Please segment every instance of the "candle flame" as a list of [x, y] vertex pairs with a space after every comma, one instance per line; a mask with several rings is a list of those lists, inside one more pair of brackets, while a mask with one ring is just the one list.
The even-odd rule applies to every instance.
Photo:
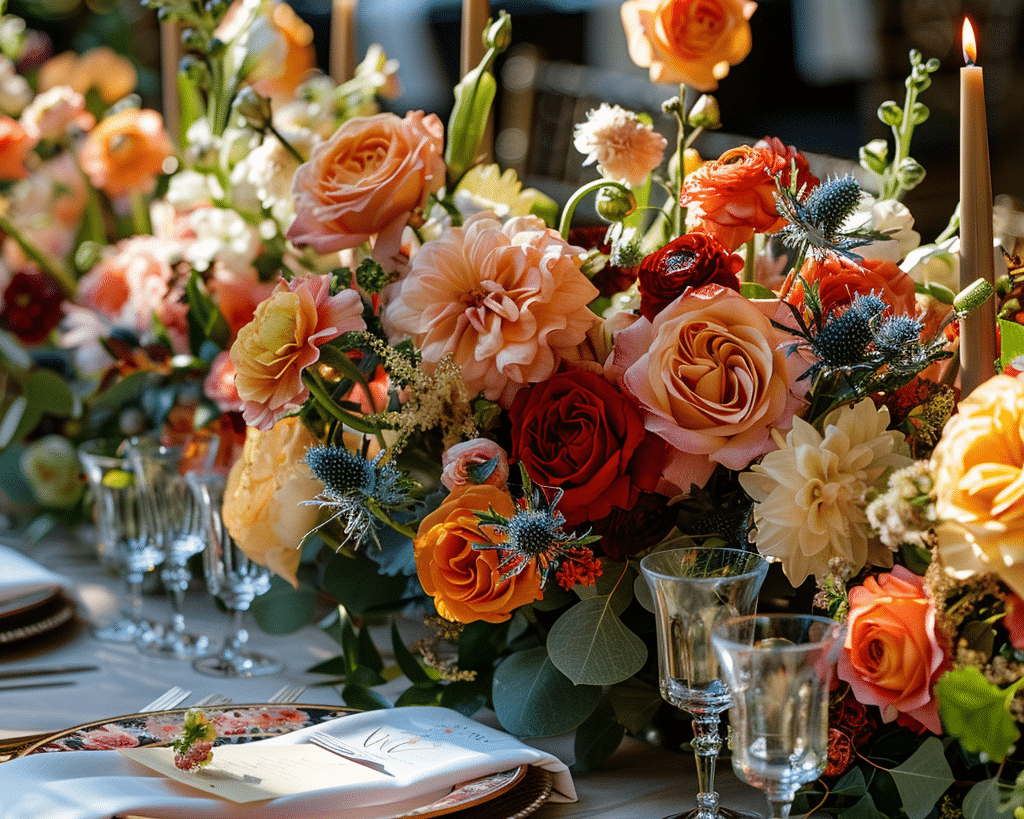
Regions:
[[964, 59], [965, 63], [970, 66], [974, 65], [977, 59], [977, 46], [974, 31], [969, 19], [965, 17], [964, 19], [962, 33], [962, 44]]

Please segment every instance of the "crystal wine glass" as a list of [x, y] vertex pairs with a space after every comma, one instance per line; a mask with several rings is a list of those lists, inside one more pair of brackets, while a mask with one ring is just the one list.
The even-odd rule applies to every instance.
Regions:
[[161, 563], [164, 554], [150, 539], [142, 506], [142, 495], [131, 462], [123, 453], [118, 441], [93, 440], [79, 446], [79, 457], [94, 498], [98, 538], [97, 548], [102, 560], [115, 568], [125, 581], [128, 592], [121, 608], [120, 618], [110, 625], [96, 629], [93, 635], [104, 641], [123, 643], [132, 642], [150, 633], [153, 627], [142, 617], [142, 588], [146, 573]]
[[768, 562], [759, 554], [738, 549], [695, 547], [654, 552], [641, 560], [641, 568], [654, 597], [656, 618], [661, 696], [672, 705], [693, 715], [694, 747], [698, 783], [697, 808], [680, 816], [691, 819], [730, 819], [751, 814], [720, 807], [714, 787], [715, 766], [721, 746], [719, 718], [731, 703], [729, 691], [720, 679], [717, 659], [710, 645], [711, 629], [727, 618], [751, 613], [756, 609], [757, 596], [768, 569]]
[[843, 641], [844, 627], [831, 619], [810, 615], [776, 614], [741, 617], [724, 622], [714, 628], [711, 639], [733, 697], [731, 712], [733, 769], [742, 780], [763, 790], [770, 804], [772, 819], [788, 819], [796, 791], [805, 783], [817, 779], [827, 765], [828, 697], [834, 665]]
[[233, 631], [225, 638], [221, 652], [194, 659], [193, 666], [199, 672], [222, 677], [252, 676], [275, 673], [284, 667], [280, 662], [270, 657], [246, 650], [248, 634], [244, 627], [244, 615], [255, 598], [270, 588], [270, 570], [250, 560], [233, 539], [224, 524], [221, 512], [224, 497], [225, 477], [219, 474], [201, 474], [193, 472], [187, 474], [186, 478], [198, 505], [205, 535], [204, 567], [209, 591], [220, 599], [233, 615]]

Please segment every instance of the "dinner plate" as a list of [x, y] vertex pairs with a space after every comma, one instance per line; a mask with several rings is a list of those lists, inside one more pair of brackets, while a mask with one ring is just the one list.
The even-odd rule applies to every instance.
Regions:
[[[540, 807], [551, 792], [552, 781], [549, 772], [523, 765], [462, 784], [434, 803], [387, 819], [429, 819], [459, 812], [459, 819], [522, 819]], [[101, 750], [171, 744], [180, 733], [188, 707], [170, 710], [128, 715], [77, 726], [49, 735], [26, 748], [20, 755], [68, 751]], [[358, 711], [342, 706], [295, 704], [208, 705], [201, 710], [213, 719], [218, 733], [216, 744], [236, 744], [265, 738], [323, 723]]]
[[74, 618], [76, 610], [73, 602], [58, 588], [45, 588], [0, 603], [0, 645], [13, 643], [49, 632], [67, 623]]

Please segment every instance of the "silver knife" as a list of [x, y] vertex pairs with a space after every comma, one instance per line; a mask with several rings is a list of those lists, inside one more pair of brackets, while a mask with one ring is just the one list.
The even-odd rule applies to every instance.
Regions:
[[48, 687], [57, 687], [74, 685], [76, 683], [71, 680], [63, 680], [59, 681], [46, 681], [32, 682], [8, 685], [0, 685], [0, 692], [18, 690]]
[[25, 677], [79, 673], [99, 670], [99, 667], [94, 665], [77, 665], [73, 666], [56, 667], [54, 666], [42, 667], [29, 667], [7, 670], [0, 670], [0, 680], [20, 679]]

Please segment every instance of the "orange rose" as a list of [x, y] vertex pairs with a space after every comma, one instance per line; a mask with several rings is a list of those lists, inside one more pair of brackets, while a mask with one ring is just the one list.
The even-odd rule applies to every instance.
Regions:
[[[809, 258], [800, 270], [800, 276], [809, 283], [817, 282], [823, 314], [828, 315], [834, 310], [850, 304], [856, 295], [876, 294], [898, 314], [915, 315], [917, 310], [914, 279], [894, 262], [880, 259], [863, 259], [859, 262], [836, 253], [830, 253], [823, 259]], [[796, 305], [803, 304], [804, 287], [798, 280], [789, 292], [787, 300]]]
[[1024, 596], [1024, 377], [997, 375], [982, 384], [959, 403], [959, 411], [946, 426], [932, 456], [930, 468], [935, 480], [936, 512], [941, 523], [937, 528], [939, 556], [947, 570], [958, 579], [991, 572], [1007, 584], [1017, 596]]
[[838, 676], [850, 684], [852, 693], [860, 703], [879, 706], [884, 721], [890, 722], [902, 715], [910, 718], [936, 734], [941, 734], [942, 728], [933, 688], [936, 680], [950, 665], [937, 637], [935, 605], [925, 592], [923, 579], [899, 565], [890, 572], [867, 578], [863, 584], [850, 590], [846, 639], [837, 664]]
[[422, 521], [414, 545], [417, 573], [424, 590], [433, 597], [438, 613], [446, 619], [467, 623], [479, 620], [494, 623], [507, 621], [515, 609], [541, 598], [540, 574], [534, 562], [516, 576], [503, 581], [497, 565], [501, 555], [498, 550], [475, 550], [472, 544], [494, 542], [494, 537], [479, 527], [476, 512], [485, 512], [490, 508], [510, 518], [516, 511], [508, 492], [487, 484], [457, 487], [439, 507]]
[[113, 197], [121, 196], [133, 192], [144, 192], [151, 188], [155, 179], [163, 170], [164, 163], [175, 152], [163, 125], [163, 118], [158, 112], [147, 109], [125, 109], [101, 121], [86, 137], [81, 149], [80, 159], [82, 167], [93, 186]]
[[713, 236], [731, 252], [752, 238], [755, 233], [773, 233], [786, 223], [778, 212], [775, 200], [776, 186], [775, 177], [780, 176], [783, 185], [789, 185], [792, 163], [796, 163], [798, 185], [808, 188], [816, 186], [819, 180], [810, 172], [806, 158], [791, 146], [785, 146], [778, 138], [766, 138], [752, 146], [742, 145], [727, 151], [714, 161], [708, 162], [686, 177], [681, 197], [682, 206], [696, 207], [700, 220], [696, 229]]
[[383, 265], [393, 267], [393, 259], [400, 251], [402, 233], [412, 213], [425, 205], [429, 195], [444, 186], [446, 170], [442, 154], [444, 126], [438, 116], [417, 111], [407, 113], [403, 119], [391, 113], [351, 119], [341, 126], [330, 139], [318, 145], [307, 162], [296, 171], [292, 188], [296, 217], [286, 236], [297, 244], [310, 246], [320, 253], [329, 253], [357, 246], [375, 236], [373, 257]]
[[27, 178], [29, 174], [25, 166], [25, 161], [35, 142], [19, 122], [6, 115], [0, 115], [0, 179], [10, 180]]
[[751, 0], [626, 0], [621, 7], [621, 15], [627, 38], [630, 57], [638, 66], [649, 68], [651, 82], [684, 83], [705, 92], [716, 89], [719, 81], [727, 75], [730, 65], [736, 65], [750, 53], [752, 43], [749, 21], [758, 4]]
[[269, 16], [273, 26], [283, 38], [286, 45], [285, 57], [275, 74], [253, 82], [253, 88], [261, 94], [270, 97], [286, 97], [292, 94], [296, 89], [316, 67], [316, 56], [313, 45], [313, 29], [297, 15], [291, 7], [284, 3], [277, 3], [272, 9]]

